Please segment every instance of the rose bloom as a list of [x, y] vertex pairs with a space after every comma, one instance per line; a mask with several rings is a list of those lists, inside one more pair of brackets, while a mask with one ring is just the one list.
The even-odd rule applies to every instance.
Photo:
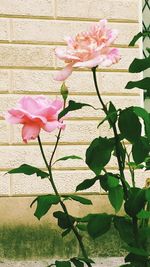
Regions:
[[42, 129], [48, 132], [51, 132], [57, 128], [64, 128], [65, 126], [63, 122], [59, 121], [58, 120], [58, 114], [62, 108], [63, 106], [63, 101], [57, 99], [53, 101], [52, 101], [47, 98], [43, 96], [32, 97], [30, 96], [23, 96], [18, 103], [16, 108], [9, 109], [5, 119], [10, 123], [13, 124], [23, 124], [22, 131], [22, 138], [25, 143], [29, 140], [35, 139], [37, 138], [39, 134], [41, 129]]
[[57, 73], [54, 79], [59, 81], [63, 81], [68, 78], [71, 74], [74, 67], [84, 67], [91, 68], [95, 67], [99, 65], [103, 67], [108, 67], [116, 63], [120, 60], [120, 57], [118, 49], [109, 47], [112, 45], [118, 34], [118, 31], [114, 29], [109, 29], [107, 25], [107, 21], [105, 18], [97, 23], [93, 24], [88, 32], [82, 32], [76, 35], [75, 38], [70, 37], [64, 38], [67, 43], [67, 48], [56, 48], [55, 51], [56, 56], [61, 60], [62, 60], [67, 64], [65, 68]]

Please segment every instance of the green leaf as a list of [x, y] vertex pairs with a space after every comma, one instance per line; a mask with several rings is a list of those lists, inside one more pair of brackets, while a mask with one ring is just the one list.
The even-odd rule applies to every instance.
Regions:
[[42, 178], [46, 178], [50, 175], [46, 172], [42, 171], [39, 169], [33, 166], [26, 164], [21, 165], [20, 167], [13, 169], [7, 172], [11, 174], [16, 173], [22, 173], [28, 175], [36, 174], [36, 175], [41, 177]]
[[107, 191], [105, 192], [109, 191], [109, 189], [116, 187], [119, 185], [119, 180], [117, 176], [112, 174], [113, 173], [107, 173], [103, 175], [99, 175], [100, 186], [104, 189], [103, 190]]
[[150, 31], [146, 30], [147, 31], [140, 32], [134, 36], [129, 45], [130, 46], [134, 46], [137, 41], [142, 37], [150, 37]]
[[30, 207], [32, 207], [32, 206], [36, 201], [37, 203], [37, 207], [35, 212], [34, 215], [40, 220], [42, 216], [44, 216], [48, 211], [51, 207], [53, 205], [57, 205], [59, 203], [60, 199], [58, 196], [54, 195], [42, 195], [44, 196], [39, 196], [31, 203]]
[[84, 267], [84, 263], [79, 260], [76, 258], [72, 258], [71, 261], [74, 265], [74, 266], [79, 267]]
[[109, 105], [108, 114], [110, 115], [110, 119], [109, 117], [108, 120], [110, 124], [111, 127], [113, 122], [114, 125], [115, 124], [117, 120], [117, 111], [115, 107], [111, 101], [110, 101]]
[[141, 210], [137, 215], [137, 218], [140, 219], [149, 219], [150, 217], [150, 211], [145, 210]]
[[53, 216], [58, 219], [58, 226], [63, 229], [70, 228], [73, 223], [74, 225], [75, 219], [75, 218], [70, 215], [69, 214], [69, 219], [67, 215], [68, 214], [63, 213], [65, 212], [59, 211], [57, 211], [53, 213]]
[[83, 231], [87, 231], [87, 225], [84, 223], [80, 224], [82, 223], [78, 223], [76, 226], [79, 230]]
[[149, 57], [141, 59], [139, 59], [135, 58], [131, 64], [129, 68], [129, 72], [134, 73], [138, 73], [147, 69], [150, 68], [150, 55]]
[[129, 44], [129, 46], [134, 46], [137, 41], [142, 37], [143, 37], [143, 33], [141, 32], [139, 32], [139, 33], [135, 35]]
[[145, 191], [144, 189], [136, 188], [131, 188], [130, 191], [130, 195], [128, 199], [125, 203], [124, 205], [125, 209], [126, 212], [129, 216], [134, 217], [144, 208], [146, 202], [145, 197]]
[[64, 237], [70, 233], [71, 232], [71, 228], [66, 229], [64, 232], [63, 231], [61, 235], [63, 236], [61, 237]]
[[75, 195], [68, 195], [68, 197], [76, 201], [82, 203], [80, 204], [88, 205], [92, 205], [92, 201], [83, 197], [82, 197]]
[[91, 179], [87, 179], [82, 182], [76, 187], [76, 191], [80, 191], [85, 190], [93, 186], [97, 180], [98, 180], [99, 176], [97, 176]]
[[98, 214], [91, 216], [88, 223], [87, 228], [89, 234], [92, 238], [96, 238], [104, 234], [109, 230], [111, 226], [112, 216], [105, 213], [101, 214]]
[[141, 137], [133, 144], [132, 148], [132, 152], [133, 158], [136, 164], [139, 164], [145, 161], [145, 159], [148, 155], [150, 150], [150, 146], [148, 141], [147, 138], [143, 137]]
[[128, 244], [133, 244], [134, 242], [133, 228], [132, 223], [129, 219], [125, 218], [126, 217], [115, 216], [114, 219], [114, 225], [116, 229], [117, 229], [122, 240]]
[[71, 265], [70, 261], [55, 261], [55, 263], [56, 267], [71, 267]]
[[93, 172], [97, 175], [99, 175], [101, 171], [104, 167], [109, 161], [114, 147], [114, 142], [113, 144], [112, 139], [109, 139], [100, 137], [93, 140], [86, 152], [86, 163]]
[[148, 136], [149, 142], [150, 140], [150, 116], [149, 114], [144, 108], [140, 107], [133, 107], [133, 112], [139, 117], [143, 119], [145, 127], [145, 131], [147, 138]]
[[109, 193], [108, 196], [111, 204], [114, 208], [117, 213], [120, 209], [123, 203], [124, 197], [124, 195], [123, 190], [121, 185], [118, 185], [118, 186], [111, 189], [109, 189]]
[[68, 112], [78, 110], [82, 108], [83, 107], [87, 107], [85, 106], [91, 107], [95, 109], [92, 105], [84, 103], [79, 103], [72, 100], [70, 100], [68, 106], [59, 113], [58, 118], [59, 119], [66, 115]]
[[107, 184], [109, 189], [112, 189], [119, 186], [119, 180], [120, 179], [116, 178], [116, 176], [112, 176], [114, 175], [108, 173], [107, 176]]
[[130, 246], [126, 246], [126, 249], [130, 252], [136, 255], [147, 257], [149, 256], [149, 253], [143, 249], [141, 248], [134, 247]]
[[59, 159], [54, 162], [55, 163], [59, 161], [65, 161], [69, 159], [77, 159], [84, 160], [80, 157], [75, 155], [69, 155], [71, 156], [66, 156]]
[[141, 135], [141, 124], [138, 117], [136, 115], [131, 108], [126, 108], [128, 109], [122, 110], [120, 114], [118, 123], [119, 129], [121, 133], [124, 137], [126, 139], [132, 143], [136, 142], [139, 138]]
[[147, 77], [143, 79], [138, 81], [132, 81], [128, 82], [125, 88], [128, 89], [132, 89], [136, 87], [137, 88], [139, 88], [145, 90], [150, 90], [150, 77]]

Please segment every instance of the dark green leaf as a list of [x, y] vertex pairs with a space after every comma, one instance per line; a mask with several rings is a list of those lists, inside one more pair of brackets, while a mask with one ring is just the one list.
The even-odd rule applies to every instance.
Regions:
[[140, 32], [134, 36], [131, 42], [130, 42], [129, 46], [134, 46], [137, 41], [142, 37], [150, 37], [150, 31], [146, 30], [142, 31], [144, 32]]
[[145, 127], [146, 136], [148, 137], [148, 138], [150, 142], [150, 116], [149, 114], [144, 108], [140, 107], [133, 107], [133, 110], [135, 114], [139, 117], [143, 119]]
[[141, 59], [139, 59], [135, 58], [131, 64], [129, 68], [129, 72], [134, 73], [138, 73], [147, 69], [150, 68], [150, 55], [149, 57]]
[[134, 247], [130, 246], [126, 246], [126, 249], [130, 252], [136, 255], [142, 256], [146, 257], [149, 256], [149, 253], [143, 249], [141, 248]]
[[116, 174], [115, 176], [113, 173], [106, 173], [108, 174], [100, 175], [99, 176], [100, 185], [106, 192], [110, 190], [109, 189], [113, 188], [119, 185], [119, 180]]
[[42, 216], [44, 216], [48, 211], [51, 207], [52, 205], [56, 205], [58, 204], [60, 200], [58, 196], [54, 195], [45, 195], [41, 196], [38, 196], [31, 204], [31, 208], [32, 206], [36, 201], [37, 203], [37, 207], [35, 212], [34, 215], [40, 220]]
[[84, 267], [84, 263], [79, 260], [76, 258], [72, 258], [71, 261], [74, 265], [74, 266], [79, 267]]
[[123, 110], [120, 114], [118, 123], [119, 129], [121, 133], [124, 137], [126, 139], [132, 143], [136, 142], [139, 138], [141, 135], [141, 124], [138, 117], [136, 115], [131, 108], [126, 108], [128, 109]]
[[66, 115], [68, 112], [78, 110], [82, 108], [83, 107], [87, 106], [91, 107], [95, 109], [94, 107], [89, 104], [83, 103], [79, 103], [72, 100], [70, 100], [68, 105], [64, 110], [59, 113], [58, 118], [59, 119]]
[[143, 33], [141, 32], [139, 32], [139, 33], [135, 35], [129, 44], [129, 46], [134, 46], [137, 41], [142, 37], [143, 37]]
[[110, 115], [110, 119], [109, 117], [108, 120], [110, 124], [111, 127], [113, 123], [113, 125], [116, 123], [117, 119], [117, 111], [115, 107], [111, 101], [110, 102], [108, 111], [108, 115]]
[[145, 159], [148, 155], [150, 150], [150, 146], [148, 141], [145, 137], [141, 137], [133, 144], [132, 148], [132, 152], [133, 158], [136, 164], [139, 164], [145, 161]]
[[112, 187], [112, 189], [116, 187], [118, 187], [119, 183], [119, 179], [115, 176], [113, 176], [113, 175], [108, 173], [107, 176], [107, 184], [109, 189], [111, 189]]
[[146, 202], [145, 197], [145, 191], [144, 189], [136, 188], [131, 188], [130, 193], [130, 195], [128, 199], [125, 203], [124, 205], [125, 209], [126, 212], [129, 216], [134, 217], [144, 208]]
[[150, 77], [147, 77], [143, 79], [138, 81], [132, 81], [128, 82], [125, 88], [128, 89], [132, 89], [136, 87], [137, 88], [139, 88], [145, 90], [150, 90]]
[[58, 226], [63, 229], [70, 228], [71, 225], [74, 224], [75, 220], [75, 218], [70, 215], [69, 214], [69, 219], [68, 217], [65, 213], [61, 211], [56, 211], [58, 212], [54, 212], [53, 215], [54, 217], [58, 219]]
[[111, 139], [109, 139], [100, 137], [93, 140], [86, 152], [86, 163], [93, 172], [97, 175], [99, 175], [101, 171], [108, 162], [109, 162], [113, 148], [114, 148], [114, 144]]
[[123, 190], [121, 185], [117, 185], [119, 186], [109, 189], [109, 193], [108, 196], [111, 204], [114, 208], [117, 213], [120, 209], [123, 203], [124, 195]]
[[137, 218], [142, 219], [146, 219], [150, 218], [150, 211], [145, 210], [141, 210], [137, 215]]
[[89, 188], [93, 186], [98, 179], [98, 176], [95, 177], [91, 179], [87, 179], [82, 182], [76, 187], [76, 191], [81, 191]]
[[88, 258], [89, 259], [83, 258], [77, 258], [80, 260], [86, 263], [86, 264], [91, 263], [95, 263], [92, 259]]
[[122, 240], [128, 244], [133, 244], [134, 242], [133, 228], [132, 223], [130, 220], [124, 217], [115, 216], [114, 219], [114, 225], [116, 229], [117, 229]]
[[71, 267], [71, 265], [70, 261], [55, 261], [55, 263], [56, 267]]
[[66, 156], [59, 159], [55, 161], [55, 163], [59, 161], [65, 161], [69, 159], [77, 159], [84, 160], [80, 157], [75, 155], [69, 155], [71, 156]]
[[104, 213], [102, 214], [98, 214], [91, 216], [91, 218], [89, 220], [87, 227], [88, 232], [91, 237], [96, 238], [104, 234], [110, 229], [111, 225], [112, 216]]
[[63, 231], [61, 235], [63, 236], [61, 237], [64, 237], [70, 233], [71, 232], [71, 228], [66, 229], [64, 232]]
[[13, 169], [7, 172], [11, 174], [16, 173], [23, 173], [27, 175], [29, 175], [36, 174], [36, 175], [41, 177], [42, 178], [46, 178], [50, 175], [49, 174], [43, 171], [42, 171], [39, 169], [33, 166], [26, 164], [21, 165], [20, 167]]
[[80, 204], [88, 205], [92, 205], [92, 201], [86, 198], [75, 195], [68, 195], [68, 197], [76, 201], [82, 203]]
[[76, 226], [79, 230], [83, 231], [87, 231], [87, 225], [84, 223], [80, 224], [82, 223], [78, 223]]

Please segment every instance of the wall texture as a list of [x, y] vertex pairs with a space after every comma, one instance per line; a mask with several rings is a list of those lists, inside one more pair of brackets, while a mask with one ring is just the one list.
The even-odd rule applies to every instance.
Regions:
[[[120, 48], [122, 59], [118, 64], [108, 69], [99, 69], [98, 76], [99, 84], [104, 98], [107, 103], [110, 99], [119, 107], [125, 107], [131, 105], [142, 105], [142, 97], [137, 90], [130, 91], [123, 89], [128, 81], [137, 77], [128, 73], [127, 69], [133, 58], [141, 55], [141, 48], [137, 46], [133, 48], [128, 48], [128, 45], [133, 36], [141, 29], [141, 0], [104, 0], [79, 0], [81, 1], [72, 0], [0, 0], [0, 104], [0, 196], [31, 196], [40, 193], [46, 193], [52, 191], [48, 182], [35, 177], [26, 177], [22, 175], [3, 175], [6, 171], [25, 162], [39, 167], [44, 168], [44, 163], [39, 153], [39, 149], [36, 141], [24, 145], [21, 140], [20, 127], [7, 125], [3, 118], [3, 116], [8, 108], [11, 108], [22, 95], [27, 94], [33, 95], [40, 94], [47, 95], [53, 98], [59, 94], [60, 82], [54, 82], [52, 76], [63, 64], [54, 57], [54, 47], [64, 45], [63, 38], [66, 35], [73, 35], [79, 31], [86, 30], [92, 21], [97, 21], [102, 18], [107, 18], [111, 27], [119, 29], [120, 33], [115, 45]], [[102, 112], [99, 119], [99, 112], [84, 108], [82, 111], [72, 113], [71, 117], [67, 121], [67, 126], [60, 141], [60, 145], [56, 154], [57, 157], [74, 154], [84, 157], [85, 151], [89, 143], [99, 132], [104, 135], [110, 135], [111, 133], [106, 124], [97, 130], [97, 123], [103, 116]], [[84, 162], [75, 160], [62, 163], [58, 163], [55, 167], [55, 175], [58, 187], [61, 192], [74, 191], [78, 182], [93, 175], [87, 168]], [[98, 107], [98, 102], [96, 97], [92, 80], [92, 73], [88, 70], [76, 70], [68, 80], [67, 82], [70, 92], [70, 99], [93, 104]], [[44, 143], [45, 153], [49, 156], [52, 150], [55, 139], [55, 133], [50, 135], [43, 132], [41, 136]], [[117, 169], [115, 159], [109, 163], [109, 169]], [[92, 191], [100, 191], [97, 184]], [[140, 173], [137, 173], [141, 183], [145, 184], [140, 178]]]

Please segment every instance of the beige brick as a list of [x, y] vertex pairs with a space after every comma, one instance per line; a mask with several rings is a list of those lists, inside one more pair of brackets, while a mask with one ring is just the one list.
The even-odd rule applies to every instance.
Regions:
[[[0, 154], [0, 158], [3, 159], [0, 163], [0, 168], [12, 168], [17, 167], [24, 163], [39, 167], [40, 168], [44, 168], [45, 166], [44, 162], [39, 149], [38, 145], [26, 145], [22, 146], [8, 146], [10, 147], [2, 146], [1, 149]], [[67, 156], [72, 155], [72, 154], [80, 156], [83, 158], [87, 147], [87, 145], [83, 145], [73, 146], [74, 145], [68, 146], [64, 146], [60, 145], [57, 150], [57, 151], [55, 155], [55, 159], [62, 158], [60, 157]], [[56, 163], [55, 167], [66, 167], [86, 167], [86, 164], [81, 160], [71, 160], [67, 161], [61, 162]], [[50, 158], [51, 153], [53, 149], [53, 146], [49, 145], [45, 145], [44, 148], [47, 159], [49, 160]]]
[[0, 121], [0, 144], [8, 144], [9, 142], [9, 133], [10, 129], [9, 131], [9, 125], [4, 121]]
[[[42, 180], [38, 177], [33, 176], [35, 175], [29, 176], [21, 175], [14, 175], [11, 177], [12, 183], [11, 192], [13, 195], [18, 194], [16, 195], [23, 194], [36, 194], [49, 193], [53, 193], [53, 190], [48, 179], [42, 179]], [[85, 179], [93, 178], [94, 177], [92, 172], [90, 171], [55, 171], [54, 170], [53, 175], [57, 188], [58, 189], [60, 193], [68, 193], [75, 192], [76, 186]], [[89, 192], [99, 192], [99, 184], [97, 183], [92, 187], [93, 188], [85, 191]]]
[[[73, 36], [77, 34], [78, 32], [87, 31], [90, 27], [92, 24], [92, 22], [74, 21], [63, 21], [35, 20], [31, 20], [13, 19], [13, 40], [18, 41], [48, 42], [64, 42], [64, 37], [68, 36]], [[119, 33], [118, 37], [115, 42], [115, 43], [120, 44], [127, 44], [127, 46], [135, 34], [139, 31], [139, 27], [137, 23], [132, 23], [134, 24], [128, 23], [109, 23], [110, 28], [118, 29]]]
[[57, 0], [57, 16], [60, 17], [90, 18], [94, 18], [98, 19], [102, 18], [117, 19], [126, 19], [137, 20], [139, 11], [138, 9], [139, 5], [139, 1], [137, 0], [113, 0], [115, 1], [109, 0], [105, 1], [101, 0], [82, 0], [78, 1], [74, 0]]
[[[59, 93], [62, 82], [58, 82], [54, 81], [53, 77], [56, 72], [54, 71], [39, 71], [33, 70], [35, 71], [29, 70], [13, 70], [14, 84], [14, 90], [24, 93], [31, 92], [39, 92], [54, 93]], [[134, 89], [130, 90], [124, 89], [128, 81], [135, 80], [139, 78], [138, 74], [123, 73], [119, 72], [120, 73], [106, 72], [97, 72], [97, 76], [100, 87], [101, 93], [127, 93], [125, 94], [139, 93], [139, 90]], [[69, 93], [93, 93], [95, 92], [92, 74], [92, 72], [76, 72], [74, 71], [71, 76], [67, 79], [66, 83], [69, 89]]]
[[17, 66], [22, 67], [26, 66], [33, 67], [49, 67], [53, 66], [53, 47], [42, 46], [24, 45], [1, 45], [0, 48], [0, 56], [1, 60], [0, 62], [0, 66]]
[[10, 176], [9, 174], [5, 175], [5, 172], [0, 172], [0, 196], [9, 195], [10, 193]]
[[18, 15], [35, 16], [54, 16], [54, 0], [14, 0], [0, 0], [0, 14]]
[[[139, 57], [140, 55], [140, 50], [137, 48], [119, 48], [120, 53], [121, 57], [121, 60], [116, 64], [114, 64], [108, 68], [108, 67], [103, 69], [105, 69], [121, 69], [119, 70], [124, 69], [122, 70], [127, 69], [129, 68], [129, 66], [135, 57]], [[58, 59], [57, 58], [56, 65], [57, 63], [57, 67], [62, 67], [64, 66], [64, 62]], [[102, 69], [100, 66], [98, 67], [101, 69]]]
[[[40, 179], [39, 177], [35, 177], [34, 175], [30, 176], [20, 175], [12, 175], [11, 178], [11, 194], [16, 195], [27, 194], [28, 195], [34, 194], [53, 193], [53, 190], [48, 180], [49, 179]], [[63, 171], [53, 171], [53, 176], [57, 187], [60, 193], [66, 193], [75, 192], [76, 186], [80, 183], [86, 179], [94, 178], [94, 174], [89, 170], [77, 171], [66, 171], [68, 172], [61, 170]], [[146, 179], [149, 178], [149, 172], [145, 172], [139, 170], [135, 172], [135, 176], [136, 186], [139, 187], [144, 187]], [[83, 191], [85, 192], [104, 192], [104, 190], [100, 187], [98, 182], [96, 182], [90, 189], [86, 190]], [[128, 170], [125, 170], [125, 176], [130, 185], [132, 184], [130, 174]], [[110, 169], [109, 171], [113, 173], [116, 173], [116, 171]]]
[[[138, 96], [104, 96], [103, 99], [105, 103], [109, 103], [107, 102], [111, 101], [119, 108], [123, 108], [134, 105], [137, 106], [141, 105], [141, 98]], [[23, 96], [17, 95], [1, 95], [0, 97], [1, 101], [0, 110], [0, 115], [1, 117], [4, 116], [8, 109], [12, 108], [12, 107], [16, 106], [16, 102]], [[87, 107], [83, 107], [83, 108], [77, 111], [70, 112], [69, 117], [69, 118], [76, 117], [82, 118], [87, 117], [102, 117], [104, 116], [104, 112], [103, 114], [102, 110], [94, 110], [93, 108]], [[85, 103], [93, 105], [95, 108], [99, 108], [100, 106], [97, 96], [70, 96], [68, 100], [73, 100], [77, 102]]]
[[[109, 103], [107, 102], [112, 101], [117, 108], [121, 108], [122, 109], [126, 107], [133, 106], [131, 105], [137, 106], [141, 105], [141, 98], [138, 96], [103, 96], [103, 99], [105, 103]], [[70, 112], [70, 118], [73, 117], [77, 117], [81, 118], [88, 117], [103, 117], [104, 115], [105, 114], [101, 111], [103, 110], [95, 110], [89, 107], [83, 107], [81, 110]], [[98, 100], [96, 96], [70, 96], [70, 100], [71, 99], [77, 102], [86, 103], [93, 105], [96, 109], [97, 108], [101, 107]]]
[[7, 19], [0, 19], [0, 41], [10, 40], [9, 39], [9, 20]]
[[0, 92], [5, 92], [10, 90], [11, 89], [10, 78], [10, 74], [9, 70], [0, 70]]

